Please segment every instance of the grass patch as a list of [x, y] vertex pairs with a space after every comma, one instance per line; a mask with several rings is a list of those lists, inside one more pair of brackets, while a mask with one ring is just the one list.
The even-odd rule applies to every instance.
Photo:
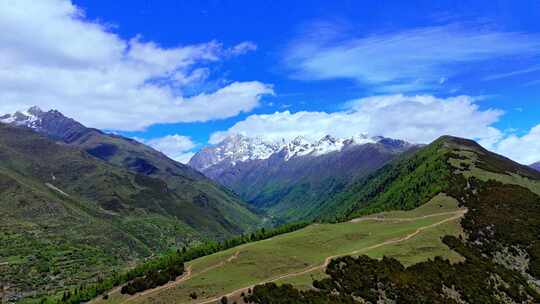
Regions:
[[[192, 261], [185, 265], [192, 268], [193, 275], [189, 280], [167, 289], [134, 298], [132, 302], [145, 303], [196, 303], [204, 298], [209, 298], [230, 292], [237, 289], [272, 279], [288, 273], [299, 272], [311, 267], [321, 265], [328, 256], [343, 255], [390, 240], [399, 239], [414, 232], [418, 229], [444, 220], [452, 216], [448, 214], [406, 221], [400, 221], [400, 217], [413, 218], [445, 211], [457, 211], [457, 203], [448, 197], [442, 195], [421, 208], [408, 212], [383, 214], [389, 218], [384, 221], [367, 220], [354, 223], [350, 222], [335, 224], [316, 224], [297, 231], [265, 240], [240, 246]], [[457, 220], [423, 232], [407, 241], [372, 250], [364, 252], [376, 256], [389, 253], [394, 254], [405, 263], [412, 263], [419, 260], [431, 258], [438, 255], [450, 256], [455, 259], [460, 259], [456, 253], [451, 253], [439, 239], [446, 234], [459, 234]], [[307, 275], [291, 279], [297, 284], [308, 284], [312, 279], [311, 274], [317, 278], [323, 274], [315, 271]], [[115, 293], [110, 296], [106, 303], [119, 303], [128, 298]], [[193, 293], [198, 294], [198, 299], [194, 300], [189, 296]], [[425, 251], [422, 255], [414, 257], [421, 250]]]

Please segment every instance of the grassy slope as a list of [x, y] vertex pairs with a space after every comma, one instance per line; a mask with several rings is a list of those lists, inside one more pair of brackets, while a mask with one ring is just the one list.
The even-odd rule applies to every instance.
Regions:
[[210, 180], [191, 168], [172, 160], [161, 153], [145, 145], [124, 137], [106, 134], [95, 130], [88, 129], [88, 133], [69, 144], [86, 150], [90, 153], [114, 165], [138, 172], [165, 181], [168, 187], [178, 198], [173, 204], [164, 207], [166, 211], [187, 223], [193, 228], [213, 238], [224, 239], [251, 229], [260, 223], [260, 219], [258, 215], [248, 209], [247, 205], [240, 200], [235, 194]]
[[[179, 208], [177, 203], [184, 201], [161, 180], [138, 174], [102, 161], [74, 147], [56, 143], [29, 130], [0, 125], [0, 231], [0, 286], [7, 286], [6, 295], [15, 298], [60, 290], [93, 280], [126, 266], [135, 260], [212, 236], [226, 237], [257, 222], [257, 216], [233, 201], [226, 216], [220, 216], [221, 224], [208, 215], [221, 212], [209, 206], [215, 198], [223, 205], [227, 205], [231, 199], [222, 191], [217, 191], [206, 200], [202, 197], [196, 209], [189, 211], [201, 213], [200, 219], [192, 222], [174, 214], [170, 209], [177, 208], [175, 212], [188, 213], [188, 210]], [[204, 186], [205, 178], [196, 183], [212, 192], [212, 187]], [[238, 216], [241, 226], [229, 225], [227, 221], [235, 221]], [[201, 226], [200, 230], [193, 229], [194, 223]], [[222, 219], [232, 214], [237, 214], [232, 218]]]
[[[420, 227], [426, 226], [451, 217], [450, 215], [441, 215], [412, 221], [391, 221], [387, 222], [365, 221], [354, 223], [326, 224], [317, 224], [298, 231], [263, 241], [245, 245], [196, 260], [187, 264], [192, 267], [193, 275], [191, 279], [177, 286], [152, 295], [136, 298], [134, 302], [163, 303], [198, 303], [190, 300], [189, 294], [193, 292], [204, 298], [215, 296], [243, 287], [273, 278], [283, 274], [303, 270], [322, 263], [327, 256], [345, 254], [389, 240], [399, 238], [411, 233]], [[406, 262], [414, 262], [441, 255], [457, 261], [461, 258], [450, 250], [439, 241], [443, 232], [458, 235], [460, 231], [456, 220], [442, 226], [441, 230], [434, 228], [434, 232], [427, 230], [415, 238], [401, 244], [387, 245], [394, 250], [386, 251], [385, 246], [366, 252], [376, 257], [385, 252], [402, 259]], [[441, 212], [457, 210], [457, 201], [441, 196], [419, 209], [408, 212], [387, 213], [383, 214], [387, 219], [417, 217]], [[312, 274], [317, 275], [321, 271], [315, 271], [290, 280], [300, 282]], [[126, 298], [115, 293], [108, 302], [120, 302]], [[237, 257], [229, 262], [225, 262], [237, 253]], [[423, 255], [416, 255], [419, 249], [423, 251]]]

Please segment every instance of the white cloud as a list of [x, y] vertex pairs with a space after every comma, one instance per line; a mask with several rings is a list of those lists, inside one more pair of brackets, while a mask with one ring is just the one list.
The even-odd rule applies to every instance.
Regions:
[[190, 97], [184, 97], [183, 87], [206, 80], [210, 74], [207, 65], [257, 48], [252, 42], [243, 42], [229, 49], [214, 41], [201, 44], [164, 48], [151, 41], [145, 41], [140, 37], [124, 40], [102, 24], [87, 20], [82, 11], [67, 0], [7, 0], [0, 2], [0, 83], [0, 113], [10, 112], [36, 104], [45, 109], [55, 108], [92, 127], [121, 130], [139, 130], [156, 123], [205, 121], [230, 117], [255, 108], [263, 95], [273, 93], [271, 86], [256, 81], [248, 82], [232, 82], [214, 91]]
[[416, 91], [439, 87], [445, 83], [441, 81], [460, 73], [472, 63], [511, 57], [517, 55], [538, 55], [540, 51], [540, 36], [515, 32], [502, 32], [471, 25], [449, 25], [419, 28], [387, 33], [375, 34], [367, 36], [357, 36], [356, 32], [352, 34], [333, 24], [325, 23], [318, 23], [306, 28], [297, 39], [293, 40], [285, 53], [285, 65], [291, 69], [293, 78], [309, 80], [337, 79], [344, 78], [371, 85], [376, 91]]
[[290, 139], [300, 135], [312, 138], [320, 138], [327, 134], [342, 137], [348, 137], [364, 133], [374, 136], [379, 135], [394, 138], [398, 138], [417, 143], [427, 143], [442, 135], [452, 135], [477, 139], [486, 144], [496, 142], [501, 136], [501, 132], [490, 125], [496, 122], [503, 113], [494, 109], [480, 110], [473, 97], [465, 96], [460, 96], [443, 99], [428, 95], [407, 96], [403, 95], [386, 95], [360, 99], [349, 102], [344, 111], [330, 113], [322, 112], [309, 112], [305, 111], [293, 113], [287, 111], [261, 115], [252, 115], [237, 123], [228, 130], [214, 133], [211, 137], [210, 142], [215, 144], [228, 135], [237, 133], [249, 136], [257, 136], [272, 140], [284, 138]]
[[194, 154], [191, 150], [192, 150], [197, 146], [190, 137], [175, 134], [173, 135], [169, 135], [162, 137], [144, 141], [146, 144], [163, 153], [173, 159], [179, 162], [183, 163], [187, 163]]
[[244, 54], [250, 51], [254, 51], [257, 49], [257, 45], [249, 41], [244, 42], [238, 44], [231, 49], [231, 53], [234, 55], [239, 55]]
[[540, 161], [540, 124], [531, 129], [528, 133], [522, 136], [513, 135], [509, 135], [499, 142], [486, 146], [488, 148], [496, 152], [506, 156], [514, 160], [527, 165]]
[[313, 139], [318, 139], [328, 134], [340, 137], [349, 137], [363, 133], [373, 136], [379, 135], [392, 138], [402, 139], [415, 143], [428, 143], [442, 135], [450, 135], [474, 139], [489, 150], [506, 156], [525, 165], [540, 161], [540, 125], [533, 127], [526, 135], [506, 134], [516, 130], [507, 130], [503, 132], [493, 126], [503, 114], [502, 110], [492, 109], [480, 110], [476, 99], [469, 96], [459, 96], [447, 98], [439, 98], [429, 95], [408, 96], [399, 94], [390, 95], [376, 96], [354, 100], [346, 104], [343, 111], [330, 113], [304, 111], [293, 113], [287, 111], [270, 114], [251, 115], [224, 131], [215, 132], [210, 139], [210, 143], [216, 144], [228, 135], [241, 134], [252, 137], [259, 137], [269, 140], [291, 139], [300, 135]]

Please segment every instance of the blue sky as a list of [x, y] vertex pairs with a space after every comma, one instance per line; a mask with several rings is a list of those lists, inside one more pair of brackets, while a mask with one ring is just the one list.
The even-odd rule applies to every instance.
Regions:
[[45, 108], [56, 108], [86, 124], [140, 139], [183, 161], [210, 141], [214, 143], [229, 134], [237, 133], [274, 139], [299, 135], [317, 137], [328, 132], [341, 137], [359, 133], [397, 137], [416, 142], [428, 142], [444, 133], [473, 138], [489, 148], [524, 163], [540, 160], [540, 126], [540, 87], [540, 1], [387, 1], [129, 1], [43, 0], [38, 6], [29, 1], [6, 1], [0, 8], [0, 25], [14, 34], [0, 39], [0, 95], [3, 101], [0, 110], [9, 111], [35, 103]]

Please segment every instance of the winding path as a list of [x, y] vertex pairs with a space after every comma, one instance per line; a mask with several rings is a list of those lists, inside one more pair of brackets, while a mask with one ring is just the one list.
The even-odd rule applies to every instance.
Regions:
[[[164, 290], [169, 289], [179, 284], [192, 278], [193, 274], [191, 265], [188, 265], [186, 269], [186, 273], [174, 281], [172, 281], [164, 285], [138, 293], [126, 299], [121, 303], [126, 303], [134, 300], [140, 297], [151, 294], [159, 292]], [[196, 275], [200, 275], [209, 271], [216, 268], [221, 267], [227, 263], [229, 263], [239, 257], [240, 251], [236, 251], [235, 253], [226, 260], [206, 268], [197, 273]]]
[[[387, 241], [367, 247], [351, 252], [337, 255], [329, 256], [325, 259], [323, 264], [311, 267], [301, 271], [286, 274], [242, 288], [236, 290], [227, 294], [222, 295], [195, 303], [198, 304], [208, 304], [217, 302], [223, 297], [230, 297], [245, 292], [249, 289], [253, 288], [254, 286], [277, 281], [279, 280], [302, 275], [318, 270], [326, 268], [329, 264], [331, 260], [341, 256], [352, 255], [356, 255], [360, 253], [378, 248], [384, 246], [406, 241], [414, 237], [423, 231], [460, 218], [464, 216], [467, 211], [466, 209], [460, 209], [462, 210], [434, 214], [413, 218], [365, 218], [361, 220], [395, 221], [409, 221], [444, 215], [455, 215], [451, 217], [427, 226], [421, 227], [412, 233], [400, 238]], [[359, 222], [361, 219], [357, 219], [350, 221]]]
[[[466, 209], [459, 209], [461, 210], [430, 214], [424, 216], [405, 218], [366, 217], [359, 218], [351, 220], [351, 224], [364, 221], [413, 221], [428, 218], [446, 215], [454, 215], [441, 221], [417, 229], [413, 232], [400, 238], [388, 240], [374, 245], [350, 252], [326, 257], [323, 263], [319, 265], [311, 266], [303, 270], [298, 271], [285, 274], [241, 288], [225, 294], [208, 299], [204, 299], [199, 302], [195, 302], [195, 304], [208, 304], [217, 302], [223, 297], [230, 297], [241, 294], [257, 285], [273, 282], [284, 279], [299, 276], [310, 273], [314, 271], [326, 268], [330, 264], [331, 260], [341, 256], [354, 255], [384, 246], [398, 243], [409, 240], [419, 234], [423, 231], [460, 218], [464, 216], [467, 211]], [[231, 262], [239, 257], [241, 251], [236, 251], [234, 254], [225, 260], [199, 271], [194, 275], [191, 266], [187, 266], [185, 274], [177, 279], [162, 286], [133, 295], [121, 302], [126, 303], [147, 295], [157, 293], [164, 290], [169, 289], [198, 275], [202, 274]]]

